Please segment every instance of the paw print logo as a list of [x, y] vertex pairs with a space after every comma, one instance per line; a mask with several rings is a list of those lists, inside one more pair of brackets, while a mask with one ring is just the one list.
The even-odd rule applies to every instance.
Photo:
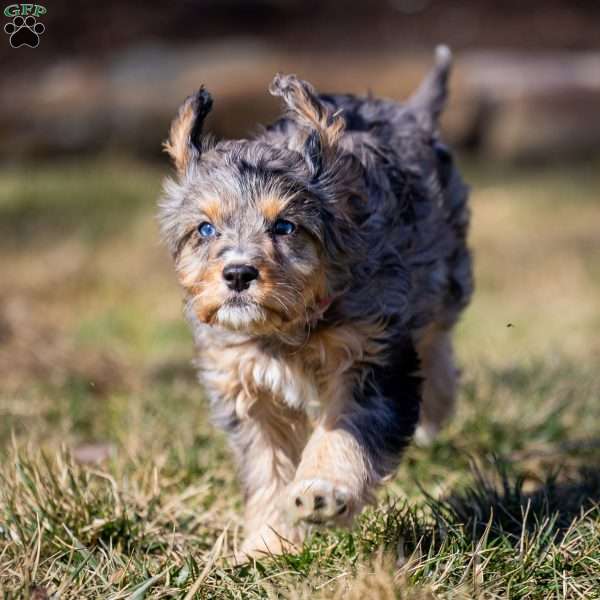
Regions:
[[45, 29], [44, 25], [36, 19], [32, 14], [24, 18], [21, 16], [15, 16], [12, 21], [8, 23], [4, 26], [4, 30], [10, 37], [10, 45], [14, 48], [18, 48], [22, 46], [27, 46], [31, 48], [36, 48], [39, 44], [39, 36], [44, 33]]

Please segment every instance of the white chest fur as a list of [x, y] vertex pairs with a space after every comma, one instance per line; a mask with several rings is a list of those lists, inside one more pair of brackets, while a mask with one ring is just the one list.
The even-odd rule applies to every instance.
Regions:
[[310, 413], [319, 412], [319, 392], [313, 374], [307, 372], [300, 360], [283, 360], [266, 356], [263, 356], [252, 361], [252, 366], [248, 371], [256, 388], [264, 393], [271, 395], [274, 400], [281, 402], [290, 408], [298, 410], [305, 410]]
[[232, 346], [201, 350], [199, 363], [201, 367], [202, 377], [209, 390], [224, 399], [235, 400], [237, 417], [244, 418], [256, 402], [271, 402], [280, 403], [293, 410], [304, 410], [311, 416], [318, 416], [321, 400], [315, 370], [304, 364], [300, 356], [281, 357], [273, 356], [259, 348], [254, 344], [241, 344]]

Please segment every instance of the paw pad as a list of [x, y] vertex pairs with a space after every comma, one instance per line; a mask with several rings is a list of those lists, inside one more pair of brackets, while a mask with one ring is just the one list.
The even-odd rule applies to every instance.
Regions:
[[45, 30], [44, 25], [33, 16], [30, 15], [25, 18], [21, 16], [15, 16], [11, 22], [4, 25], [4, 30], [10, 37], [10, 45], [14, 48], [25, 46], [36, 48], [39, 44], [39, 36], [43, 34]]
[[288, 511], [293, 522], [297, 523], [301, 521], [312, 524], [322, 524], [346, 521], [350, 514], [350, 493], [344, 486], [336, 485], [327, 480], [303, 480], [295, 483], [290, 487], [288, 499], [289, 503]]

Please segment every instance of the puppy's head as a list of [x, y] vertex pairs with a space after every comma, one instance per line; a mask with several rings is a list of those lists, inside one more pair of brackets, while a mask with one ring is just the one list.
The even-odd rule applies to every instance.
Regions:
[[173, 255], [179, 280], [187, 292], [192, 312], [204, 323], [259, 334], [283, 331], [296, 324], [310, 322], [347, 283], [358, 241], [352, 213], [353, 199], [361, 194], [356, 160], [337, 146], [344, 127], [342, 119], [329, 113], [310, 85], [292, 76], [277, 76], [270, 89], [271, 93], [283, 97], [288, 113], [280, 126], [258, 140], [214, 142], [202, 135], [202, 124], [212, 105], [210, 95], [203, 89], [186, 100], [173, 123], [166, 146], [177, 170], [178, 180], [167, 180], [160, 213], [163, 235]]

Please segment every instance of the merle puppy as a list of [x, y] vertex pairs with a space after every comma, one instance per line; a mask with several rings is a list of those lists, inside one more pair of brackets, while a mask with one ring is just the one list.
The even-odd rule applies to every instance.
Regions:
[[414, 95], [404, 103], [370, 97], [317, 94], [311, 85], [292, 75], [276, 75], [269, 91], [283, 100], [286, 115], [253, 139], [216, 142], [201, 131], [213, 102], [204, 88], [186, 100], [173, 123], [166, 147], [176, 166], [177, 180], [167, 179], [160, 207], [161, 228], [185, 294], [185, 311], [196, 340], [198, 370], [217, 424], [227, 431], [239, 468], [246, 499], [244, 554], [293, 550], [302, 540], [308, 524], [348, 524], [372, 497], [378, 485], [393, 472], [420, 419], [419, 434], [426, 439], [435, 434], [453, 409], [457, 375], [452, 356], [451, 330], [472, 293], [471, 258], [465, 242], [468, 225], [467, 190], [438, 134], [438, 120], [446, 99], [451, 52], [441, 46], [436, 53], [436, 64]]

